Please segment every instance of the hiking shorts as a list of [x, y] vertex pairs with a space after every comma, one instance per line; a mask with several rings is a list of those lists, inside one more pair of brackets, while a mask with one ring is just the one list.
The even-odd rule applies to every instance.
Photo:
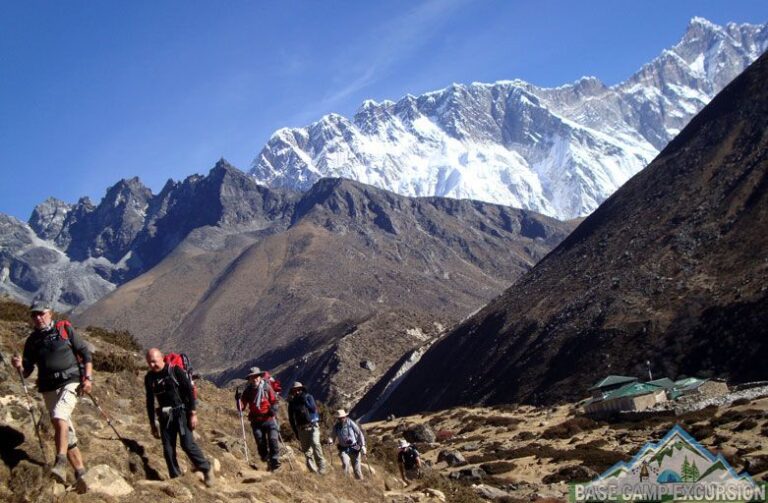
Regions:
[[71, 448], [77, 445], [77, 437], [71, 419], [71, 417], [78, 399], [77, 394], [79, 383], [69, 383], [55, 390], [42, 392], [51, 419], [58, 419], [67, 421], [68, 425], [68, 447]]

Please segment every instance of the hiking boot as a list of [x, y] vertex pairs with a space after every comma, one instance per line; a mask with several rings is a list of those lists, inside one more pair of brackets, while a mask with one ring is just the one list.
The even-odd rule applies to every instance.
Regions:
[[204, 482], [205, 486], [209, 488], [214, 486], [215, 478], [213, 466], [212, 465], [209, 469], [204, 472]]
[[87, 484], [83, 477], [87, 471], [83, 468], [82, 468], [75, 471], [75, 479], [76, 477], [75, 485], [75, 489], [78, 494], [84, 494], [87, 490]]
[[62, 484], [66, 484], [67, 463], [67, 459], [65, 455], [57, 455], [55, 463], [51, 470], [51, 476], [58, 482]]
[[279, 461], [271, 461], [268, 466], [268, 470], [271, 471], [275, 471], [280, 468], [281, 464]]

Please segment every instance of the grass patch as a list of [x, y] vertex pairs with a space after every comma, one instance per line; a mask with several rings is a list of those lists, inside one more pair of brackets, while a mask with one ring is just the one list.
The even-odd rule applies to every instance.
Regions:
[[85, 329], [90, 336], [118, 346], [130, 351], [140, 351], [142, 348], [129, 331], [125, 330], [120, 330], [114, 331], [105, 329], [100, 327], [89, 326]]
[[543, 432], [542, 437], [546, 439], [565, 439], [570, 438], [579, 433], [592, 430], [601, 427], [599, 423], [587, 417], [582, 416], [569, 419], [559, 424], [552, 426]]
[[0, 320], [12, 322], [29, 322], [30, 318], [29, 307], [6, 297], [0, 297]]
[[507, 472], [512, 470], [516, 467], [515, 463], [507, 461], [500, 461], [498, 462], [486, 463], [482, 463], [479, 467], [489, 475], [495, 475]]
[[107, 354], [101, 353], [95, 353], [93, 356], [93, 366], [94, 370], [101, 372], [115, 373], [123, 371], [128, 371], [132, 372], [137, 371], [139, 367], [136, 362], [135, 358], [130, 355], [113, 353], [111, 352]]

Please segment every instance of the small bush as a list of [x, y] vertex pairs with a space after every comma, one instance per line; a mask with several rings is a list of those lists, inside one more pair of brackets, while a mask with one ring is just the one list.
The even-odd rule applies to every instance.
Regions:
[[751, 400], [747, 398], [740, 398], [731, 403], [731, 407], [747, 405], [751, 403]]
[[444, 442], [454, 437], [454, 432], [449, 430], [438, 430], [436, 433], [436, 441], [439, 442]]
[[711, 405], [701, 409], [684, 413], [678, 416], [678, 421], [685, 426], [689, 426], [695, 423], [710, 420], [716, 415], [718, 408], [716, 405]]
[[503, 453], [490, 451], [488, 452], [484, 452], [480, 454], [476, 454], [465, 457], [467, 463], [472, 464], [481, 464], [499, 460], [500, 459], [504, 459]]
[[140, 351], [142, 348], [129, 331], [123, 330], [112, 331], [99, 327], [89, 326], [85, 329], [91, 336], [131, 351]]
[[135, 371], [139, 368], [134, 357], [124, 354], [118, 354], [110, 352], [109, 354], [97, 353], [93, 354], [93, 366], [94, 370], [101, 372], [115, 373], [123, 371]]
[[750, 430], [756, 427], [759, 424], [755, 420], [751, 418], [747, 418], [740, 422], [733, 430], [733, 431], [737, 432]]
[[496, 427], [517, 427], [518, 424], [522, 422], [519, 418], [504, 416], [491, 416], [486, 419], [486, 423], [491, 426]]
[[480, 464], [480, 468], [488, 474], [491, 475], [495, 475], [507, 472], [512, 470], [516, 467], [515, 463], [507, 461], [500, 461], [498, 462], [488, 463], [484, 463]]
[[4, 297], [0, 299], [0, 320], [14, 322], [28, 322], [30, 319], [29, 307], [25, 305]]
[[709, 437], [714, 434], [714, 428], [707, 424], [702, 425], [697, 425], [693, 426], [690, 430], [691, 435], [695, 438], [700, 441]]
[[466, 424], [459, 430], [457, 434], [460, 435], [474, 431], [480, 427], [480, 425], [473, 421], [471, 421]]
[[582, 416], [570, 419], [549, 428], [543, 432], [542, 437], [546, 439], [566, 439], [584, 431], [588, 431], [599, 427], [599, 423], [587, 417]]
[[523, 431], [514, 437], [515, 440], [522, 441], [528, 441], [532, 440], [536, 438], [535, 434], [529, 431]]
[[734, 422], [741, 421], [747, 417], [748, 417], [747, 411], [732, 410], [728, 410], [719, 416], [710, 419], [710, 425], [715, 428], [716, 428], [722, 425]]

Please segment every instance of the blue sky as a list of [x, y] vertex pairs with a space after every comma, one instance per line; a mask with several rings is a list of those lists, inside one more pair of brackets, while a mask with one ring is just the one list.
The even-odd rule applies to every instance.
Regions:
[[446, 87], [452, 83], [520, 78], [538, 85], [555, 86], [592, 74], [611, 85], [625, 79], [643, 64], [680, 39], [690, 18], [697, 15], [722, 25], [728, 21], [762, 23], [768, 21], [767, 1], [549, 1], [525, 2], [508, 0], [358, 1], [309, 0], [195, 1], [0, 1], [0, 211], [26, 220], [35, 205], [51, 195], [71, 203], [86, 195], [98, 203], [107, 188], [121, 178], [138, 176], [156, 193], [166, 181], [208, 171], [221, 156], [245, 171], [273, 131], [283, 126], [303, 126], [332, 111], [350, 116], [366, 97], [379, 101]]

